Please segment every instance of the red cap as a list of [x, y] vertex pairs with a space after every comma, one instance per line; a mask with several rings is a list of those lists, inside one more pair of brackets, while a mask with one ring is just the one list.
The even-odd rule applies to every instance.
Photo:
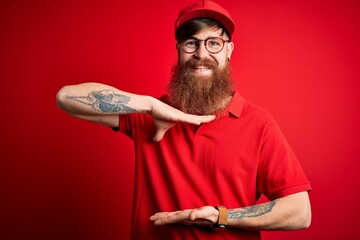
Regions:
[[230, 15], [224, 8], [217, 4], [209, 0], [203, 0], [203, 1], [195, 3], [181, 10], [175, 23], [175, 33], [181, 25], [188, 21], [193, 19], [202, 17], [206, 17], [214, 19], [223, 25], [230, 36], [230, 40], [235, 28], [235, 25]]

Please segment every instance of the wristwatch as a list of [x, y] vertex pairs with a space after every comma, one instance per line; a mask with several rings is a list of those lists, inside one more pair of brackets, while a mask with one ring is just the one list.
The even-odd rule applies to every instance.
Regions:
[[221, 229], [225, 229], [227, 228], [228, 220], [228, 210], [223, 206], [215, 206], [215, 210], [216, 208], [219, 212], [219, 215], [218, 220], [216, 224], [211, 226], [214, 230], [214, 228]]

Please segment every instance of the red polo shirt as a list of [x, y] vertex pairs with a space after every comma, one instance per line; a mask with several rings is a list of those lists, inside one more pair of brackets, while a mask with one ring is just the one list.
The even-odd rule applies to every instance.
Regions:
[[255, 204], [262, 193], [271, 200], [291, 194], [312, 189], [297, 159], [274, 120], [267, 112], [243, 99], [239, 94], [235, 93], [226, 115], [211, 122], [197, 126], [186, 124], [178, 124], [167, 131], [163, 139], [159, 142], [152, 142], [156, 129], [150, 115], [144, 114], [120, 115], [119, 130], [133, 139], [136, 153], [135, 174], [135, 186], [133, 200], [132, 239], [260, 239], [260, 233], [256, 231], [246, 231], [238, 229], [230, 229], [219, 232], [209, 232], [201, 228], [178, 225], [164, 226], [155, 226], [149, 221], [149, 217], [156, 212], [195, 208], [207, 205], [223, 205], [229, 208], [237, 208]]

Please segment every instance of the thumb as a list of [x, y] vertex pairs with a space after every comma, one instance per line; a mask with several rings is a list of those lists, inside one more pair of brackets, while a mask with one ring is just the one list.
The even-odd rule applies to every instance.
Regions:
[[196, 211], [192, 211], [189, 216], [189, 218], [192, 222], [193, 221], [198, 218], [197, 217]]
[[168, 129], [160, 129], [158, 128], [156, 132], [154, 138], [153, 136], [153, 141], [157, 142], [161, 141], [164, 135], [167, 130]]

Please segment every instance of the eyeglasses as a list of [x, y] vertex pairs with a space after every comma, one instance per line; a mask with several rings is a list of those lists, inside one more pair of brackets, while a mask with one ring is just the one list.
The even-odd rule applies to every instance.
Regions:
[[197, 51], [202, 41], [204, 41], [206, 50], [213, 54], [219, 53], [224, 48], [224, 44], [230, 40], [225, 40], [219, 37], [211, 37], [204, 40], [202, 40], [194, 38], [187, 39], [184, 41], [179, 43], [182, 50], [187, 53], [193, 53]]

